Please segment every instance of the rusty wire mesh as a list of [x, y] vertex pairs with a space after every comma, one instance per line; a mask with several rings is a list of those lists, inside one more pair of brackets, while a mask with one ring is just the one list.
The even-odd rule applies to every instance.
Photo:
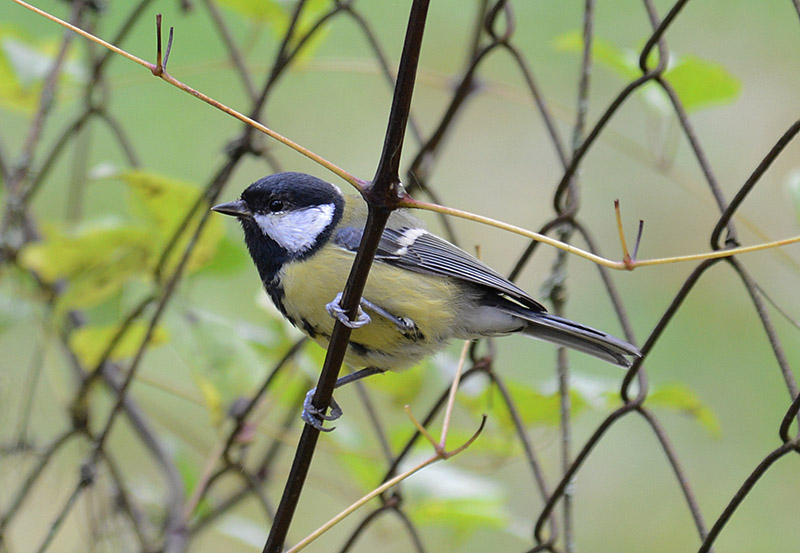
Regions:
[[[572, 371], [567, 355], [560, 351], [555, 363], [562, 414], [555, 462], [544, 462], [537, 443], [520, 418], [501, 366], [489, 355], [478, 355], [463, 381], [487, 375], [496, 389], [495, 400], [507, 408], [527, 475], [530, 510], [514, 514], [525, 522], [529, 543], [518, 551], [574, 551], [582, 527], [575, 503], [584, 501], [599, 511], [606, 509], [604, 494], [586, 495], [574, 484], [612, 428], [633, 417], [645, 423], [651, 446], [665, 455], [683, 507], [693, 523], [673, 530], [700, 551], [709, 551], [743, 501], [780, 459], [800, 451], [796, 427], [800, 402], [795, 375], [773, 318], [786, 316], [767, 295], [745, 259], [731, 258], [697, 262], [661, 312], [650, 311], [655, 322], [632, 325], [619, 279], [600, 267], [594, 293], [606, 296], [628, 340], [640, 343], [644, 357], [621, 378], [618, 407], [577, 430], [569, 412]], [[149, 347], [145, 339], [128, 365], [106, 360], [96, 369], [82, 365], [70, 349], [69, 333], [85, 323], [86, 315], [74, 310], [58, 334], [74, 380], [57, 432], [32, 435], [26, 421], [40, 406], [34, 378], [22, 389], [12, 425], [3, 434], [2, 464], [16, 466], [14, 482], [7, 480], [0, 504], [0, 551], [19, 551], [14, 542], [36, 543], [40, 550], [61, 550], [67, 526], [87, 545], [145, 551], [175, 551], [214, 548], [206, 530], [246, 502], [270, 520], [285, 471], [281, 460], [292, 440], [299, 397], [270, 423], [285, 432], [273, 438], [258, 437], [258, 448], [242, 446], [241, 434], [251, 429], [250, 417], [304, 343], [299, 340], [270, 371], [260, 387], [231, 410], [219, 459], [198, 497], [188, 497], [165, 432], [151, 422], [153, 402], [141, 401], [128, 392]], [[591, 93], [596, 64], [590, 47], [595, 39], [596, 11], [605, 3], [589, 0], [569, 10], [582, 16], [583, 53], [575, 75], [576, 105], [570, 125], [560, 123], [538, 78], [527, 22], [517, 15], [521, 2], [479, 0], [468, 3], [471, 30], [453, 56], [462, 58], [462, 68], [446, 76], [443, 96], [413, 111], [406, 145], [408, 160], [405, 182], [410, 193], [449, 201], [437, 187], [436, 171], [452, 156], [445, 145], [460, 133], [481, 132], [459, 127], [459, 116], [486, 91], [485, 67], [497, 58], [514, 66], [530, 111], [538, 121], [533, 132], [547, 138], [560, 177], [549, 192], [539, 184], [536, 204], [552, 203], [551, 216], [537, 221], [539, 231], [598, 250], [594, 221], [584, 219], [584, 162], [612, 132], [609, 125], [646, 85], [665, 91], [677, 131], [675, 141], [687, 148], [713, 205], [702, 212], [713, 227], [707, 236], [713, 250], [740, 245], [740, 235], [732, 220], [776, 160], [786, 155], [800, 127], [798, 119], [781, 121], [785, 131], [754, 157], [751, 173], [732, 191], [716, 177], [722, 154], [712, 147], [713, 133], [699, 131], [670, 82], [664, 78], [671, 27], [684, 24], [703, 29], [686, 0], [657, 8], [654, 1], [630, 2], [648, 24], [639, 54], [640, 75], [624, 84], [606, 101], [595, 101]], [[753, 331], [765, 334], [771, 352], [758, 360], [766, 379], [779, 375], [788, 394], [780, 407], [785, 417], [759, 432], [778, 437], [772, 449], [756, 452], [756, 460], [738, 487], [725, 490], [726, 504], [703, 507], [682, 460], [686, 454], [675, 446], [661, 415], [649, 405], [648, 365], [650, 356], [699, 283], [732, 276], [740, 282], [739, 294], [748, 300], [756, 314]], [[46, 194], [59, 160], [87, 125], [103, 125], [131, 167], [148, 166], [137, 153], [135, 131], [125, 127], [117, 113], [127, 108], [114, 104], [109, 52], [81, 47], [92, 76], [76, 111], [45, 139], [41, 135], [52, 119], [51, 104], [42, 99], [25, 137], [1, 136], [5, 145], [14, 144], [15, 157], [0, 149], [5, 194], [3, 263], [12, 267], [19, 247], [39, 238], [40, 221], [29, 207], [36, 198]], [[395, 45], [375, 30], [369, 1], [331, 2], [299, 25], [309, 2], [298, 1], [276, 49], [259, 69], [213, 0], [184, 2], [206, 17], [204, 29], [219, 36], [235, 83], [249, 100], [248, 112], [263, 121], [286, 74], [294, 70], [300, 53], [323, 32], [357, 32], [390, 89]], [[354, 551], [378, 522], [392, 514], [396, 550], [429, 551], [427, 532], [408, 516], [401, 486], [356, 516], [360, 521], [324, 540], [324, 551]], [[217, 147], [227, 143], [224, 158], [209, 170], [202, 199], [187, 216], [203, 212], [225, 191], [229, 197], [243, 187], [233, 172], [254, 156], [266, 161], [274, 172], [290, 166], [248, 128], [213, 139]], [[131, 445], [156, 468], [161, 486], [159, 514], [149, 517], [125, 470], [111, 432], [117, 419], [125, 419]], [[151, 24], [150, 13], [165, 3], [143, 0], [131, 5], [117, 30], [106, 28], [90, 2], [72, 1], [68, 18], [80, 27], [93, 28], [124, 48], [130, 31]], [[154, 277], [158, 284], [119, 321], [123, 332], [131, 320], [144, 320], [152, 331], [169, 310], [183, 277], [182, 264]], [[387, 436], [375, 406], [381, 396], [361, 385], [356, 391], [382, 446], [387, 479], [411, 453], [419, 435], [406, 438], [400, 446]], [[37, 483], [55, 462], [71, 467], [70, 495], [58, 498], [54, 516], [35, 520]], [[552, 272], [548, 298], [557, 313], [570, 314], [569, 294], [562, 277], [574, 268], [565, 255], [547, 257]], [[65, 33], [42, 98], [54, 89], [68, 52], [77, 48], [77, 37]], [[90, 387], [100, 383], [112, 392], [111, 407], [85, 406]], [[517, 278], [543, 250], [532, 242], [521, 254], [511, 274]], [[512, 203], [499, 169], [497, 182], [486, 183], [484, 193]], [[435, 421], [448, 389], [442, 384], [442, 394], [425, 415], [425, 425]], [[715, 367], [720, 382], [752, 367]], [[40, 283], [45, 304], [63, 291]], [[587, 550], [623, 550], [619, 543], [588, 544]], [[77, 504], [90, 513], [88, 524], [73, 521]], [[800, 6], [787, 0], [784, 11], [800, 20]], [[620, 535], [640, 521], [618, 520]], [[304, 106], [293, 105], [286, 118], [300, 117]], [[797, 529], [779, 526], [765, 531], [797, 533]], [[202, 503], [203, 509], [185, 514], [186, 505]], [[440, 223], [453, 240], [459, 238], [446, 222]], [[787, 488], [799, 491], [796, 471]], [[658, 511], [657, 498], [645, 511]], [[183, 263], [194, 244], [187, 243]], [[178, 232], [199, 232], [183, 226]], [[788, 339], [796, 341], [796, 327]]]

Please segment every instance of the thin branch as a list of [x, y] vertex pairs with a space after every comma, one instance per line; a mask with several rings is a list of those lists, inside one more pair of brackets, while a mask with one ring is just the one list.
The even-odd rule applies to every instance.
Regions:
[[418, 553], [424, 553], [424, 549], [413, 525], [404, 514], [396, 505], [397, 501], [392, 501], [378, 507], [368, 514], [356, 527], [338, 553], [347, 553], [354, 547], [357, 541], [366, 530], [372, 524], [382, 515], [388, 513], [396, 513], [408, 531], [414, 543], [415, 548]]
[[[369, 210], [365, 230], [342, 295], [341, 307], [351, 320], [355, 317], [373, 258], [391, 210], [397, 206], [400, 193], [398, 171], [404, 135], [408, 119], [427, 12], [428, 0], [415, 0], [412, 6], [391, 109], [383, 149], [373, 183], [363, 191]], [[310, 465], [320, 433], [318, 429], [306, 424], [303, 430], [292, 467], [263, 553], [278, 553], [282, 550]], [[335, 382], [344, 359], [351, 330], [337, 319], [333, 329], [325, 360], [312, 402], [317, 409], [323, 412], [330, 403]]]
[[705, 539], [708, 532], [699, 506], [689, 483], [688, 478], [681, 464], [675, 448], [670, 441], [664, 428], [652, 412], [643, 406], [636, 410], [648, 423], [659, 441], [661, 447], [665, 454], [683, 494], [701, 540]]
[[574, 477], [577, 471], [583, 464], [593, 449], [598, 443], [607, 430], [618, 420], [637, 406], [633, 403], [629, 403], [618, 408], [604, 419], [574, 458], [569, 468], [560, 480], [538, 517], [534, 529], [534, 537], [539, 545], [549, 540], [544, 539], [542, 535], [544, 524], [550, 517], [552, 512], [559, 500], [563, 497], [567, 487]]
[[134, 534], [135, 534], [142, 551], [150, 551], [154, 549], [147, 536], [146, 529], [149, 525], [149, 522], [141, 508], [134, 504], [134, 497], [126, 490], [123, 478], [123, 473], [113, 458], [108, 452], [104, 452], [103, 457], [104, 463], [113, 482], [116, 487], [116, 492], [113, 499], [116, 507], [120, 509], [127, 517]]
[[393, 460], [393, 456], [388, 436], [380, 419], [380, 410], [375, 405], [367, 389], [362, 380], [356, 380], [353, 384], [359, 397], [360, 402], [366, 413], [366, 419], [375, 432], [375, 436], [380, 446], [384, 456], [389, 464]]
[[737, 509], [755, 485], [760, 479], [775, 462], [787, 454], [794, 451], [800, 452], [800, 445], [797, 440], [784, 443], [768, 454], [749, 475], [730, 501], [712, 527], [697, 553], [708, 553], [716, 539], [732, 516]]
[[720, 247], [719, 241], [721, 232], [727, 225], [740, 205], [755, 186], [774, 161], [783, 151], [786, 146], [793, 140], [800, 130], [800, 118], [790, 126], [777, 141], [766, 155], [759, 163], [756, 168], [741, 187], [723, 212], [713, 230], [711, 236], [711, 246], [716, 249]]
[[[538, 488], [543, 501], [547, 501], [551, 494], [540, 462], [527, 435], [527, 431], [518, 410], [504, 381], [495, 371], [489, 369], [489, 374], [492, 381], [500, 393], [515, 429], [516, 433], [525, 453], [525, 457]], [[550, 536], [548, 541], [553, 542], [556, 540], [559, 534], [557, 521], [555, 516], [551, 516], [549, 520], [550, 524]]]
[[[398, 467], [409, 455], [417, 441], [423, 434], [417, 430], [408, 439], [398, 455], [394, 459], [384, 476], [383, 482], [394, 476]], [[444, 406], [450, 394], [450, 386], [448, 385], [440, 394], [421, 422], [421, 426], [425, 428], [429, 427], [439, 412]], [[474, 376], [485, 372], [488, 364], [484, 361], [476, 364], [464, 373], [461, 378], [462, 383], [466, 382]]]
[[257, 99], [258, 94], [243, 57], [223, 17], [212, 0], [202, 0], [205, 7], [225, 46], [228, 51], [231, 61], [248, 95], [253, 102]]
[[[542, 235], [511, 225], [464, 211], [415, 200], [407, 196], [396, 206], [428, 210], [451, 215], [496, 227], [545, 243], [612, 269], [621, 270], [631, 270], [638, 267], [727, 257], [736, 254], [749, 253], [789, 245], [800, 242], [800, 236], [749, 246], [698, 254], [643, 260], [636, 260], [630, 263], [608, 260]], [[331, 171], [364, 193], [364, 183], [349, 173], [314, 153], [252, 119], [193, 89], [164, 72], [159, 76], [164, 80], [286, 145]], [[612, 103], [581, 145], [566, 170], [559, 189], [564, 188], [591, 144], [614, 113], [631, 92], [648, 81], [657, 77], [657, 73], [649, 73], [629, 84]], [[119, 54], [124, 51], [80, 29], [31, 6], [20, 0], [11, 0], [82, 35], [86, 38], [113, 50]], [[125, 57], [155, 72], [156, 66], [125, 52]], [[671, 90], [665, 83], [661, 83], [667, 91]], [[560, 198], [560, 193], [556, 193], [556, 199]]]
[[223, 450], [224, 455], [227, 456], [232, 447], [254, 409], [258, 406], [260, 402], [272, 385], [275, 379], [286, 366], [299, 352], [308, 340], [305, 336], [296, 341], [274, 366], [261, 386], [242, 409], [237, 412], [234, 417], [235, 425], [229, 434]]
[[14, 495], [6, 511], [0, 518], [0, 536], [2, 536], [8, 525], [17, 513], [22, 504], [32, 490], [35, 484], [54, 455], [72, 438], [79, 434], [72, 429], [56, 437], [40, 456], [38, 461]]
[[287, 551], [286, 553], [297, 553], [352, 513], [365, 504], [390, 488], [396, 485], [426, 467], [442, 459], [437, 455], [433, 455], [415, 466], [377, 487], [331, 519]]
[[185, 84], [172, 76], [157, 65], [146, 61], [87, 32], [21, 0], [11, 0], [14, 2], [52, 21], [59, 24], [131, 61], [146, 68], [157, 77], [229, 115], [245, 123], [289, 147], [329, 170], [358, 189], [363, 186], [363, 182], [336, 165], [256, 121]]
[[[784, 442], [788, 442], [794, 438], [790, 438], [789, 432], [793, 419], [797, 418], [798, 414], [800, 411], [800, 395], [798, 395], [792, 402], [785, 415], [780, 425], [779, 434], [781, 438]], [[795, 441], [800, 438], [794, 437]], [[800, 429], [797, 434], [800, 435]], [[799, 430], [800, 426], [798, 426]]]
[[638, 260], [632, 260], [628, 263], [621, 261], [613, 261], [541, 234], [494, 219], [453, 208], [425, 202], [406, 197], [399, 206], [408, 208], [421, 209], [454, 216], [487, 225], [520, 235], [554, 247], [608, 268], [618, 270], [631, 270], [641, 267], [696, 261], [719, 259], [727, 257], [782, 247], [800, 242], [800, 236], [793, 237], [750, 246], [743, 246], [703, 253], [661, 258]]
[[71, 511], [84, 490], [93, 484], [95, 476], [95, 467], [86, 464], [80, 466], [80, 474], [78, 482], [62, 508], [59, 511], [57, 515], [51, 524], [45, 537], [36, 551], [39, 553], [44, 553], [49, 547], [67, 516]]
[[662, 68], [660, 67], [655, 70], [644, 75], [627, 84], [611, 103], [574, 153], [559, 183], [553, 198], [553, 205], [556, 212], [563, 212], [562, 197], [566, 190], [569, 183], [587, 152], [615, 114], [633, 92], [655, 78]]
[[441, 439], [438, 445], [439, 449], [445, 450], [446, 446], [446, 440], [449, 430], [452, 413], [455, 403], [455, 399], [460, 383], [463, 368], [470, 345], [470, 341], [468, 340], [463, 344], [458, 363], [456, 372], [451, 385], [442, 425]]
[[[435, 450], [435, 454], [403, 473], [383, 483], [341, 512], [290, 549], [285, 553], [297, 553], [329, 530], [345, 518], [370, 501], [414, 474], [437, 461], [445, 460], [462, 452], [474, 442], [483, 430], [486, 420], [485, 415], [478, 429], [467, 441], [456, 449], [451, 451], [441, 448], [440, 444], [446, 442], [446, 434], [444, 430], [438, 445], [434, 440], [432, 444]], [[412, 420], [420, 430], [424, 431], [417, 421], [409, 414]]]
[[633, 382], [638, 376], [643, 361], [649, 354], [685, 300], [707, 270], [716, 264], [718, 260], [706, 260], [695, 268], [686, 279], [653, 329], [641, 348], [642, 358], [635, 360], [622, 382], [620, 394], [623, 401], [627, 403], [632, 401], [642, 401], [645, 391], [640, 387], [636, 400], [632, 400], [630, 396], [630, 389]]
[[793, 371], [782, 346], [779, 338], [775, 330], [770, 317], [762, 300], [757, 291], [757, 286], [746, 270], [736, 258], [731, 258], [727, 260], [734, 269], [742, 281], [755, 308], [762, 326], [766, 334], [774, 355], [778, 364], [791, 400], [795, 399], [800, 393]]
[[[22, 403], [19, 412], [19, 419], [17, 423], [16, 438], [17, 444], [21, 445], [28, 442], [28, 435], [30, 419], [37, 390], [41, 373], [44, 365], [46, 347], [42, 344], [37, 344], [32, 355], [29, 367], [26, 371], [25, 382], [21, 391]], [[44, 340], [44, 336], [38, 336], [35, 340]]]
[[[25, 138], [19, 158], [20, 162], [15, 169], [8, 184], [8, 189], [13, 193], [19, 192], [23, 182], [27, 177], [44, 125], [52, 107], [57, 88], [58, 80], [64, 65], [69, 46], [74, 36], [66, 32], [61, 42], [53, 63], [49, 70], [42, 90], [39, 97], [39, 103]], [[76, 22], [80, 21], [84, 6], [84, 2], [74, 2], [70, 19]]]
[[[189, 530], [189, 534], [193, 536], [210, 526], [213, 522], [226, 514], [243, 500], [255, 492], [248, 479], [247, 484], [220, 501], [207, 513], [203, 513]], [[268, 482], [270, 475], [274, 473], [273, 464], [284, 445], [284, 440], [276, 439], [272, 441], [253, 473], [262, 486]], [[292, 405], [296, 407], [288, 409], [280, 426], [282, 430], [281, 435], [287, 435], [290, 428], [300, 419], [295, 412], [302, 404], [305, 395], [303, 391]], [[214, 483], [218, 480], [219, 476], [232, 470], [235, 464], [231, 463], [212, 477], [206, 490], [206, 495]], [[272, 512], [267, 512], [267, 518], [270, 522], [274, 516]]]
[[[725, 210], [727, 206], [726, 200], [706, 154], [702, 148], [687, 114], [679, 98], [671, 85], [659, 75], [656, 81], [667, 94], [672, 104], [673, 109], [698, 163], [708, 186], [721, 212]], [[732, 221], [727, 221], [728, 237], [732, 243], [728, 245], [736, 245], [736, 232]]]

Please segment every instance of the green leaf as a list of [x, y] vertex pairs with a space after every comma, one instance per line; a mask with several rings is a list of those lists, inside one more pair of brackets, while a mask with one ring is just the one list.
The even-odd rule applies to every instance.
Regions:
[[504, 503], [498, 500], [474, 499], [447, 499], [429, 498], [411, 507], [409, 514], [415, 523], [423, 525], [440, 525], [449, 527], [458, 532], [459, 538], [465, 538], [478, 529], [502, 529], [507, 526], [510, 516]]
[[710, 106], [726, 104], [735, 101], [741, 91], [741, 82], [724, 68], [721, 64], [701, 59], [691, 54], [687, 54], [679, 57], [675, 63], [665, 72], [664, 77], [674, 88], [684, 107], [688, 111], [693, 111]]
[[429, 466], [407, 479], [404, 484], [411, 500], [406, 503], [410, 517], [419, 525], [442, 525], [457, 531], [459, 538], [466, 537], [476, 529], [495, 528], [502, 528], [507, 525], [510, 517], [506, 509], [506, 499], [501, 487], [492, 481], [457, 467], [450, 463], [439, 463]]
[[[702, 59], [690, 54], [675, 57], [671, 56], [668, 62], [668, 67], [663, 76], [671, 84], [686, 110], [692, 112], [706, 107], [730, 103], [737, 98], [741, 90], [741, 82], [720, 64]], [[599, 64], [609, 69], [627, 80], [632, 80], [642, 75], [638, 63], [639, 53], [631, 49], [623, 49], [597, 36], [592, 42], [592, 58]], [[660, 111], [671, 110], [667, 96], [661, 87], [649, 82], [640, 89], [641, 96], [648, 105]], [[579, 32], [575, 31], [558, 36], [553, 43], [557, 51], [581, 53], [583, 49], [583, 37]], [[651, 67], [657, 63], [657, 51], [654, 48], [650, 62]]]
[[365, 384], [371, 389], [377, 390], [384, 394], [392, 406], [401, 408], [410, 403], [419, 396], [425, 382], [425, 376], [429, 371], [430, 366], [427, 360], [410, 370], [401, 373], [393, 372], [389, 372], [366, 379]]
[[[486, 460], [490, 458], [497, 459], [514, 459], [522, 450], [516, 432], [509, 425], [509, 419], [498, 423], [492, 415], [487, 420], [484, 430], [478, 438], [468, 447], [472, 455], [479, 456]], [[481, 419], [476, 417], [472, 426], [461, 425], [457, 427], [451, 426], [448, 432], [447, 441], [448, 448], [456, 448], [466, 443], [474, 434], [479, 424]], [[403, 441], [391, 442], [403, 446], [409, 435], [407, 423], [402, 435]], [[422, 441], [422, 447], [430, 447], [427, 441]], [[432, 427], [438, 431], [439, 427]]]
[[66, 280], [68, 284], [66, 291], [59, 297], [58, 310], [76, 307], [86, 307], [96, 305], [121, 290], [125, 283], [146, 271], [152, 257], [152, 240], [149, 232], [138, 227], [117, 223], [88, 226], [69, 233], [51, 229], [43, 241], [26, 246], [20, 253], [19, 260], [22, 266], [35, 272], [44, 282], [53, 283], [59, 280]]
[[[78, 357], [86, 367], [91, 368], [97, 366], [103, 354], [107, 349], [119, 329], [118, 325], [90, 325], [79, 328], [71, 334], [69, 341], [71, 349]], [[118, 342], [109, 356], [109, 360], [119, 360], [133, 356], [137, 351], [145, 336], [148, 324], [140, 320], [131, 324], [123, 336]], [[154, 330], [149, 342], [150, 348], [168, 342], [169, 337], [167, 331], [158, 325]]]
[[[512, 383], [510, 387], [511, 395], [519, 411], [523, 421], [527, 424], [540, 424], [556, 426], [560, 423], [560, 412], [561, 408], [559, 396], [557, 392], [546, 394], [536, 391], [526, 386], [520, 386]], [[574, 389], [570, 390], [571, 414], [574, 418], [589, 405], [579, 391]]]
[[39, 277], [50, 283], [60, 279], [74, 280], [92, 271], [99, 265], [124, 262], [129, 255], [137, 254], [137, 260], [141, 258], [142, 252], [146, 253], [149, 237], [146, 232], [139, 228], [114, 222], [105, 224], [86, 226], [71, 233], [52, 228], [46, 231], [45, 240], [25, 246], [20, 255], [21, 264], [25, 267], [36, 271]]
[[215, 426], [220, 426], [223, 422], [225, 418], [225, 403], [221, 395], [222, 390], [213, 383], [210, 378], [202, 374], [195, 373], [193, 376], [194, 381], [200, 392], [210, 416], [211, 420]]
[[[182, 357], [189, 365], [193, 381], [201, 392], [213, 423], [220, 424], [224, 420], [228, 407], [240, 397], [250, 395], [265, 371], [270, 367], [270, 361], [265, 361], [256, 354], [238, 323], [223, 318], [211, 313], [194, 309], [186, 312], [178, 319], [173, 320], [171, 326], [175, 345]], [[248, 332], [255, 330], [248, 327]]]
[[[58, 43], [51, 39], [35, 41], [26, 37], [14, 27], [9, 25], [0, 25], [0, 106], [31, 113], [38, 104], [43, 82], [51, 70], [55, 61]], [[85, 82], [86, 73], [82, 65], [73, 59], [67, 59], [64, 63], [59, 77], [61, 82]]]
[[288, 25], [289, 17], [288, 8], [275, 0], [217, 0], [217, 4], [232, 10], [249, 19], [273, 25]]
[[[269, 26], [274, 36], [283, 37], [288, 30], [295, 5], [275, 0], [218, 0], [218, 4], [238, 13], [246, 18]], [[290, 47], [295, 48], [298, 44], [298, 39], [306, 35], [320, 16], [330, 9], [330, 2], [326, 0], [307, 0], [304, 5], [290, 43]], [[327, 27], [323, 27], [316, 30], [312, 36], [305, 42], [299, 56], [295, 61], [300, 63], [311, 56], [323, 42], [328, 33]]]
[[[527, 425], [538, 425], [557, 426], [560, 422], [560, 403], [558, 391], [546, 392], [538, 391], [528, 384], [522, 384], [507, 380], [505, 384], [518, 413], [522, 421]], [[461, 397], [461, 401], [466, 405], [477, 415], [488, 412], [506, 427], [512, 427], [512, 421], [508, 410], [498, 390], [493, 386], [487, 386], [482, 394], [472, 397]], [[571, 415], [575, 417], [585, 410], [590, 404], [584, 394], [578, 389], [574, 387], [570, 389], [571, 409]]]
[[[182, 480], [187, 499], [193, 494], [196, 487], [200, 483], [201, 470], [199, 465], [191, 459], [188, 453], [181, 448], [175, 456], [175, 463]], [[212, 507], [207, 496], [200, 500], [192, 514], [194, 516], [201, 516], [211, 510]]]
[[[376, 458], [365, 455], [363, 452], [368, 445], [364, 444], [364, 449], [359, 450], [351, 449], [338, 449], [336, 455], [336, 460], [361, 487], [362, 490], [368, 491], [375, 487], [380, 483], [386, 472], [385, 463], [377, 462]], [[342, 428], [337, 428], [338, 433]]]
[[[134, 214], [150, 220], [154, 227], [154, 239], [162, 250], [168, 245], [172, 236], [180, 229], [181, 235], [173, 247], [164, 268], [167, 275], [174, 270], [203, 216], [207, 206], [203, 204], [184, 222], [188, 213], [197, 203], [200, 198], [200, 191], [193, 185], [159, 175], [142, 171], [126, 171], [118, 175], [130, 188], [133, 196], [132, 207]], [[210, 263], [216, 254], [218, 247], [224, 236], [224, 228], [221, 217], [209, 217], [193, 249], [186, 266], [186, 272], [191, 273]]]
[[[631, 49], [621, 49], [609, 41], [596, 37], [592, 42], [591, 54], [593, 59], [626, 79], [634, 79], [641, 75], [641, 71], [638, 65], [638, 54]], [[553, 44], [557, 51], [582, 53], [584, 46], [583, 37], [579, 31], [572, 31], [556, 37]]]
[[242, 244], [240, 237], [235, 241], [224, 235], [217, 245], [216, 253], [211, 259], [208, 264], [198, 270], [199, 273], [217, 276], [229, 276], [240, 272], [245, 269], [250, 267], [250, 259]]
[[680, 384], [674, 384], [653, 390], [646, 399], [648, 405], [665, 407], [688, 415], [693, 418], [715, 438], [719, 438], [721, 434], [721, 429], [719, 421], [713, 411], [701, 401], [693, 391]]

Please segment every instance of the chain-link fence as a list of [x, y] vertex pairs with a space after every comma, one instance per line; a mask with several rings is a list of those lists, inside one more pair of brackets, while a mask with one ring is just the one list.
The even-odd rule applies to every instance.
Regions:
[[[65, 30], [55, 42], [55, 25], [7, 0], [2, 12], [12, 14], [3, 42], [7, 130], [0, 131], [4, 316], [8, 322], [4, 350], [0, 550], [213, 550], [240, 542], [261, 548], [283, 487], [299, 427], [298, 408], [321, 359], [278, 323], [262, 321], [272, 334], [207, 314], [253, 299], [238, 284], [252, 282], [253, 270], [225, 251], [242, 247], [223, 236], [207, 207], [244, 189], [241, 173], [314, 170], [253, 131], [182, 95], [179, 115], [165, 108], [164, 96], [181, 94], [155, 79], [129, 82], [122, 58]], [[314, 545], [320, 551], [410, 550], [621, 551], [652, 543], [651, 551], [718, 550], [790, 550], [800, 537], [792, 513], [797, 508], [798, 396], [796, 377], [797, 254], [791, 249], [697, 261], [650, 270], [648, 283], [576, 260], [535, 243], [517, 242], [511, 277], [546, 283], [544, 298], [554, 311], [599, 326], [600, 311], [615, 314], [621, 332], [643, 352], [610, 398], [607, 371], [561, 351], [550, 361], [495, 354], [494, 345], [477, 344], [463, 379], [465, 390], [458, 417], [465, 436], [473, 431], [479, 413], [489, 409], [488, 427], [458, 465], [506, 486], [500, 500], [462, 473], [434, 476], [461, 488], [456, 495], [432, 485], [428, 497], [406, 481], [384, 493]], [[781, 182], [797, 159], [797, 38], [800, 7], [796, 0], [697, 6], [698, 2], [544, 3], [477, 0], [432, 6], [405, 147], [403, 180], [410, 194], [508, 220], [608, 257], [617, 247], [613, 208], [596, 204], [619, 196], [629, 242], [628, 218], [645, 218], [639, 257], [715, 251], [788, 237], [797, 230], [788, 205], [800, 187], [762, 195], [757, 212], [741, 213], [768, 182]], [[375, 169], [409, 3], [330, 2], [151, 1], [101, 6], [78, 0], [39, 6], [129, 51], [146, 51], [156, 10], [177, 28], [173, 51], [194, 32], [193, 52], [168, 66], [175, 75], [228, 105], [232, 94], [248, 114], [355, 172]], [[449, 388], [431, 367], [392, 377], [389, 386], [356, 385], [343, 426], [322, 446], [289, 535], [289, 546], [358, 496], [392, 477], [425, 446], [398, 406], [410, 398], [425, 427], [438, 420]], [[703, 398], [713, 405], [724, 405], [722, 438], [673, 439], [677, 411], [689, 414], [713, 435], [718, 432], [714, 412], [688, 387], [667, 384], [695, 371], [705, 375]], [[776, 505], [751, 543], [730, 523], [765, 478], [783, 469], [763, 503]], [[111, 175], [124, 182], [148, 230], [124, 225], [80, 226], [100, 213], [119, 214], [124, 196], [94, 185]], [[220, 370], [185, 381], [155, 374], [177, 364], [250, 364], [253, 381], [232, 383]], [[730, 60], [740, 56], [767, 76], [739, 79], [702, 52], [721, 36]], [[175, 156], [186, 160], [187, 180], [207, 175], [200, 191], [155, 175]], [[463, 247], [483, 241], [476, 231], [443, 219], [431, 222]], [[736, 485], [695, 482], [691, 474], [728, 473], [729, 462], [736, 464]], [[648, 461], [629, 471], [631, 459], [602, 449], [605, 443], [643, 453]], [[672, 492], [627, 490], [664, 480], [665, 466]], [[732, 158], [725, 145], [738, 140], [755, 151]], [[732, 121], [710, 107], [743, 102]], [[522, 389], [520, 373], [554, 386]], [[757, 27], [731, 34], [724, 19]], [[480, 253], [495, 267], [510, 254]], [[240, 299], [220, 299], [234, 281]], [[617, 478], [603, 471], [624, 458]], [[720, 166], [750, 167], [737, 177]], [[736, 441], [761, 449], [737, 453]], [[476, 191], [460, 191], [465, 179], [473, 179]], [[763, 27], [780, 20], [771, 38]], [[322, 85], [329, 74], [349, 77]]]

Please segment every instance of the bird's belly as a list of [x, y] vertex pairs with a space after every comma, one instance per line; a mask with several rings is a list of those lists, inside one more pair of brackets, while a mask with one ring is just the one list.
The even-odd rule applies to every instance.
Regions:
[[[463, 293], [463, 289], [447, 279], [409, 272], [383, 263], [374, 263], [362, 297], [396, 317], [400, 317], [412, 320], [416, 328], [409, 330], [400, 329], [395, 322], [380, 314], [366, 308], [372, 322], [352, 332], [345, 362], [353, 368], [371, 366], [386, 370], [400, 370], [411, 366], [423, 358], [441, 349], [454, 334]], [[335, 321], [328, 313], [325, 306], [342, 290], [353, 259], [352, 254], [335, 251], [327, 255], [324, 263], [293, 262], [282, 269], [276, 282], [282, 293], [271, 293], [272, 298], [290, 322], [323, 346], [327, 346]]]

